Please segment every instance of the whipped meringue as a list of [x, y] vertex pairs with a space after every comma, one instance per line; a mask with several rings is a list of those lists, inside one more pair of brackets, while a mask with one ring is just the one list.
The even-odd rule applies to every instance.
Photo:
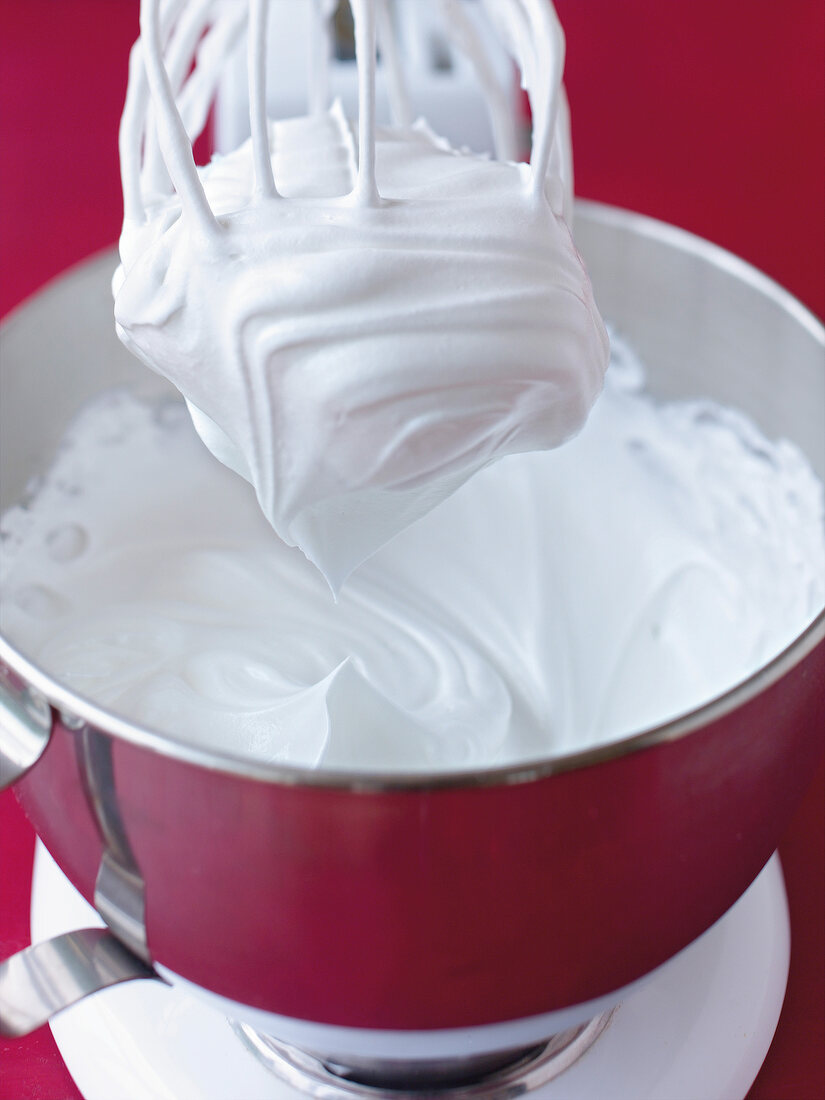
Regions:
[[[117, 331], [128, 348], [181, 389], [198, 432], [219, 460], [253, 483], [260, 507], [281, 540], [304, 551], [336, 593], [352, 570], [490, 463], [506, 455], [555, 448], [579, 432], [602, 386], [609, 346], [589, 282], [562, 215], [570, 195], [569, 135], [561, 83], [564, 41], [551, 5], [544, 0], [487, 0], [486, 6], [522, 70], [533, 109], [536, 138], [530, 165], [498, 162], [454, 151], [421, 123], [377, 131], [374, 121], [375, 14], [373, 0], [354, 0], [360, 88], [360, 122], [356, 132], [336, 106], [300, 119], [269, 121], [265, 115], [264, 4], [251, 0], [248, 34], [252, 139], [202, 170], [192, 160], [190, 136], [201, 122], [223, 58], [241, 32], [236, 5], [214, 10], [208, 2], [160, 4], [143, 0], [141, 40], [134, 50], [121, 139], [125, 211], [115, 303]], [[198, 42], [197, 64], [187, 80], [183, 74]]]
[[181, 402], [148, 405], [123, 392], [98, 399], [71, 428], [52, 469], [33, 498], [1, 519], [0, 622], [8, 637], [58, 679], [117, 713], [184, 741], [231, 756], [329, 769], [429, 773], [518, 763], [597, 745], [669, 719], [734, 686], [790, 643], [825, 604], [825, 511], [822, 487], [795, 446], [768, 442], [744, 416], [707, 402], [655, 403], [643, 394], [640, 366], [617, 339], [604, 394], [579, 438], [557, 451], [511, 456], [489, 467], [363, 564], [334, 603], [319, 573], [297, 551], [274, 539], [250, 489], [210, 458], [196, 437]]

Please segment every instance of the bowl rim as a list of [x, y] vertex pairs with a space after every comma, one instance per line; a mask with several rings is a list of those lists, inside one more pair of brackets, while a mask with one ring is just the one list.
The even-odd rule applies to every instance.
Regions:
[[[248, 779], [279, 785], [323, 788], [370, 793], [488, 787], [519, 784], [601, 764], [642, 750], [681, 739], [716, 722], [758, 696], [792, 670], [825, 641], [825, 608], [788, 646], [744, 680], [697, 707], [664, 722], [599, 745], [496, 767], [401, 773], [348, 769], [321, 769], [254, 759], [227, 751], [203, 748], [127, 719], [69, 689], [21, 653], [0, 632], [0, 662], [47, 700], [71, 730], [84, 723], [103, 733], [179, 762]], [[628, 230], [703, 259], [764, 294], [802, 326], [825, 350], [825, 328], [807, 308], [775, 281], [739, 257], [697, 235], [645, 215], [596, 202], [576, 200], [576, 214], [592, 223]], [[77, 269], [101, 261], [100, 253], [59, 276], [50, 285], [67, 278]], [[9, 313], [2, 327], [18, 317], [43, 289]]]

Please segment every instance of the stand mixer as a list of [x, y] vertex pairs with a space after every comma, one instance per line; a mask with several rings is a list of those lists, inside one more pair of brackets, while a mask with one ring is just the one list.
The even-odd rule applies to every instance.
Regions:
[[[580, 765], [577, 760], [565, 762], [574, 766], [568, 771], [559, 770], [557, 761], [552, 772], [543, 778], [526, 776], [522, 768], [516, 775], [520, 782], [506, 783], [503, 787], [437, 787], [417, 792], [414, 790], [363, 792], [350, 794], [323, 787], [310, 797], [320, 799], [316, 807], [331, 799], [331, 805], [346, 805], [351, 796], [357, 799], [356, 805], [379, 807], [383, 803], [394, 817], [400, 804], [409, 806], [419, 821], [423, 798], [428, 805], [427, 815], [432, 822], [434, 813], [440, 816], [446, 810], [446, 817], [441, 818], [450, 832], [459, 820], [453, 807], [456, 803], [469, 799], [469, 806], [478, 798], [488, 804], [483, 816], [478, 818], [473, 813], [471, 835], [478, 838], [484, 830], [479, 828], [483, 818], [489, 819], [490, 813], [496, 813], [497, 831], [501, 829], [501, 822], [509, 820], [512, 828], [513, 817], [528, 813], [524, 819], [526, 835], [536, 835], [535, 818], [532, 824], [529, 815], [539, 812], [543, 818], [548, 806], [541, 788], [546, 783], [554, 793], [553, 801], [561, 814], [567, 807], [566, 822], [547, 827], [547, 836], [559, 835], [570, 829], [569, 813], [580, 806], [577, 829], [582, 836], [594, 826], [586, 824], [589, 807], [598, 804], [602, 813], [609, 813], [608, 835], [612, 834], [626, 812], [626, 800], [615, 794], [631, 784], [639, 784], [638, 790], [660, 790], [656, 800], [663, 798], [670, 791], [671, 807], [676, 806], [682, 820], [687, 810], [693, 818], [687, 834], [700, 842], [701, 858], [694, 863], [693, 887], [678, 899], [677, 909], [683, 910], [686, 905], [694, 907], [697, 898], [707, 895], [708, 886], [713, 879], [726, 898], [735, 895], [739, 885], [731, 878], [732, 863], [716, 864], [716, 871], [710, 853], [717, 861], [726, 831], [725, 821], [732, 818], [734, 850], [740, 850], [741, 841], [735, 837], [749, 836], [752, 841], [763, 838], [758, 849], [753, 849], [755, 861], [762, 861], [762, 851], [769, 855], [783, 822], [791, 810], [808, 771], [807, 761], [818, 751], [817, 700], [821, 700], [816, 662], [819, 650], [809, 648], [816, 635], [802, 640], [794, 648], [808, 654], [788, 668], [788, 663], [795, 658], [787, 653], [775, 668], [756, 678], [753, 684], [739, 689], [712, 707], [703, 709], [687, 719], [635, 739], [640, 748], [610, 759], [610, 753], [590, 755], [591, 764]], [[364, 1060], [370, 1061], [377, 1049], [382, 1053], [383, 1067], [393, 1081], [399, 1060], [408, 1061], [412, 1054], [424, 1068], [435, 1062], [439, 1073], [444, 1069], [444, 1062], [452, 1063], [458, 1057], [458, 1071], [473, 1074], [473, 1068], [461, 1056], [467, 1049], [468, 1038], [476, 1050], [481, 1042], [483, 1060], [482, 1067], [490, 1068], [489, 1055], [533, 1048], [561, 1025], [563, 1030], [580, 1024], [614, 1006], [616, 1000], [625, 997], [625, 1005], [633, 1004], [633, 993], [619, 988], [623, 983], [607, 978], [612, 991], [598, 997], [594, 1006], [593, 998], [562, 995], [572, 1010], [560, 1015], [549, 1000], [550, 1015], [515, 1018], [512, 1024], [492, 1022], [469, 1030], [426, 1030], [423, 1048], [420, 1029], [399, 1030], [391, 1024], [388, 1030], [375, 1031], [352, 1026], [345, 1016], [331, 1027], [327, 1023], [301, 1023], [300, 1020], [273, 1020], [273, 1016], [258, 1011], [253, 1006], [227, 1005], [225, 999], [218, 1002], [221, 1013], [216, 1017], [222, 1020], [226, 1015], [243, 1020], [252, 1029], [243, 1033], [260, 1051], [262, 1041], [269, 1054], [273, 1052], [266, 1041], [260, 1039], [261, 1033], [278, 1035], [278, 1040], [292, 1046], [303, 1046], [306, 1050], [322, 1053], [337, 1065], [350, 1061], [363, 1066]], [[62, 849], [62, 860], [70, 866], [72, 857], [60, 839], [73, 843], [66, 832], [66, 822], [74, 820], [80, 824], [84, 818], [108, 836], [110, 845], [118, 834], [106, 806], [113, 806], [111, 785], [106, 785], [109, 735], [105, 738], [94, 731], [99, 724], [103, 724], [103, 714], [57, 685], [47, 684], [42, 674], [31, 668], [29, 675], [37, 692], [37, 684], [47, 685], [55, 712], [62, 717], [53, 732], [48, 752], [26, 779], [17, 786], [28, 812], [37, 819], [50, 851]], [[721, 257], [717, 251], [672, 231], [612, 211], [583, 208], [578, 231], [583, 242], [589, 247], [593, 272], [599, 281], [603, 299], [612, 299], [612, 307], [617, 310], [617, 295], [626, 293], [627, 272], [624, 270], [610, 275], [610, 264], [615, 262], [614, 258], [643, 250], [651, 252], [645, 264], [649, 265], [656, 256], [660, 273], [669, 267], [672, 277], [684, 286], [686, 267], [697, 265], [703, 271], [698, 285], [706, 285], [710, 279], [719, 295], [721, 286], [731, 281], [731, 293], [741, 294], [743, 285], [739, 274], [748, 276], [746, 295], [755, 294], [755, 302], [760, 302], [756, 315], [763, 308], [774, 325], [777, 314], [773, 311], [779, 305], [781, 311], [787, 299], [771, 286], [727, 256]], [[130, 750], [129, 742], [110, 742], [116, 746], [114, 773], [118, 777], [118, 810], [129, 823], [127, 827], [130, 839], [135, 837], [135, 810], [123, 803], [123, 795], [132, 781], [138, 783], [134, 790], [143, 808], [147, 804], [147, 793], [151, 790], [153, 800], [161, 789], [168, 789], [175, 817], [179, 817], [181, 809], [198, 814], [191, 825], [184, 824], [184, 833], [170, 847], [167, 827], [163, 826], [157, 840], [162, 842], [155, 859], [164, 852], [174, 852], [174, 859], [182, 861], [167, 886], [180, 880], [179, 867], [196, 866], [205, 851], [213, 859], [221, 853], [214, 846], [218, 836], [213, 826], [219, 823], [224, 833], [232, 811], [222, 810], [215, 803], [215, 795], [221, 798], [224, 786], [231, 802], [238, 803], [233, 792], [238, 790], [237, 782], [247, 791], [243, 798], [253, 819], [260, 820], [249, 801], [249, 791], [266, 796], [270, 785], [252, 777], [233, 776], [223, 761], [220, 771], [176, 761], [168, 756], [159, 757], [161, 773], [150, 780], [141, 757], [146, 749]], [[749, 794], [733, 815], [732, 789], [728, 787], [716, 813], [708, 813], [713, 808], [704, 799], [700, 806], [692, 796], [678, 809], [678, 792], [685, 776], [702, 767], [701, 760], [713, 759], [714, 770], [718, 772], [719, 755], [714, 746], [717, 736], [728, 745], [739, 744], [731, 759], [746, 762], [748, 745], [765, 744], [776, 740], [768, 736], [767, 742], [754, 733], [761, 714], [768, 731], [785, 711], [791, 698], [799, 709], [793, 725], [786, 728], [786, 740], [775, 746], [773, 759], [767, 764], [767, 773], [762, 788], [764, 798], [756, 806]], [[46, 310], [53, 332], [59, 318], [77, 317], [78, 299], [83, 299], [85, 337], [97, 346], [106, 339], [101, 323], [95, 323], [95, 316], [102, 318], [107, 312], [107, 273], [111, 270], [111, 259], [106, 257], [63, 284], [57, 284], [45, 299], [40, 299], [26, 324], [26, 314], [21, 314], [16, 326], [20, 342], [18, 346], [23, 359], [17, 360], [14, 328], [6, 334], [7, 361], [25, 363], [29, 375], [38, 360], [36, 353], [33, 354], [36, 334], [44, 332], [41, 311]], [[213, 904], [219, 898], [234, 895], [232, 900], [237, 900], [239, 881], [236, 873], [246, 874], [245, 865], [239, 866], [232, 850], [223, 848], [226, 860], [221, 871], [214, 874], [226, 876], [229, 873], [236, 883], [230, 891], [210, 891], [202, 899], [194, 898], [200, 926], [193, 926], [187, 918], [187, 931], [179, 945], [189, 948], [195, 927], [201, 937], [207, 929], [204, 927], [204, 918], [212, 920], [218, 915]], [[517, 877], [508, 881], [498, 894], [508, 916], [502, 916], [502, 908], [487, 927], [500, 930], [518, 913], [510, 903], [520, 895], [516, 882], [535, 882], [535, 873], [517, 867], [518, 859], [531, 858], [529, 845], [514, 838], [514, 847], [508, 855], [508, 869]], [[621, 933], [621, 909], [616, 895], [606, 905], [615, 907], [606, 910], [615, 914], [609, 930], [611, 939], [641, 925], [644, 933], [633, 951], [638, 952], [639, 948], [649, 945], [654, 932], [658, 939], [663, 934], [649, 923], [649, 910], [635, 904], [635, 892], [622, 890], [630, 908], [625, 910], [629, 922]], [[788, 932], [780, 881], [773, 871], [771, 892], [774, 899], [766, 904], [764, 897], [758, 903], [758, 910], [777, 913], [764, 941], [756, 944], [756, 953], [762, 959], [768, 943], [782, 956], [781, 942]], [[403, 873], [409, 865], [402, 846], [398, 847], [399, 835], [393, 827], [390, 833], [395, 839], [391, 847], [397, 852], [397, 861], [391, 865], [384, 863], [374, 869], [378, 876], [373, 886], [362, 885], [354, 891], [351, 901], [360, 910], [362, 900], [379, 898], [382, 889], [389, 885], [388, 874]], [[456, 911], [457, 900], [465, 915], [457, 923], [465, 926], [474, 912], [477, 920], [495, 897], [486, 891], [483, 904], [478, 901], [477, 884], [463, 900], [442, 898], [439, 902], [426, 898], [433, 905], [433, 912], [445, 914], [448, 919], [447, 929], [454, 926], [449, 914]], [[237, 928], [223, 937], [223, 945], [216, 954], [199, 954], [200, 963], [221, 968], [224, 961], [219, 956], [234, 944], [236, 949], [248, 942], [249, 932], [236, 926], [246, 915], [254, 920], [249, 900], [230, 915]], [[774, 1022], [781, 1002], [787, 956], [778, 959], [774, 979], [767, 984], [774, 990], [767, 1003], [774, 1009], [765, 1008], [765, 1003], [751, 999], [749, 1004], [758, 1005], [760, 1019], [768, 1018]], [[582, 952], [573, 970], [567, 969], [568, 980], [581, 980], [583, 959], [592, 956], [594, 946], [598, 950], [598, 939], [588, 930], [587, 943], [582, 942]], [[537, 931], [530, 945], [530, 951], [524, 956], [524, 976], [547, 964], [541, 962], [540, 950], [542, 941]], [[618, 958], [612, 955], [599, 964], [599, 970], [609, 970], [610, 966], [629, 964], [637, 970], [631, 979], [648, 968], [629, 958], [629, 948], [623, 951]], [[644, 321], [634, 317], [627, 308], [623, 314], [624, 323], [632, 332], [636, 341], [644, 341]], [[260, 897], [260, 873], [252, 868], [261, 866], [259, 859], [248, 851], [252, 844], [244, 842], [250, 861], [249, 884]], [[176, 919], [165, 925], [150, 925], [149, 944], [157, 934], [174, 936], [176, 927], [181, 927]], [[593, 1056], [611, 1033], [618, 1034], [618, 1027], [612, 1023], [592, 1049], [593, 1054], [586, 1056], [579, 1062], [584, 1067], [592, 1063]], [[63, 342], [70, 360], [89, 349], [75, 337]], [[763, 1034], [763, 1045], [756, 1053], [748, 1072], [755, 1073], [771, 1034], [773, 1023], [769, 1023]], [[522, 979], [510, 988], [501, 985], [501, 997], [521, 997], [525, 993], [525, 983]], [[362, 953], [348, 957], [362, 971], [373, 949], [365, 945]], [[705, 315], [705, 325], [691, 326], [693, 332], [708, 331], [712, 345], [718, 335], [713, 332], [713, 320]], [[292, 784], [275, 790], [281, 791], [287, 805], [298, 794], [298, 804], [303, 796]], [[137, 860], [140, 862], [142, 874], [145, 874], [148, 836], [139, 842]], [[120, 871], [112, 863], [115, 852], [111, 848], [109, 859], [99, 866], [113, 868], [122, 883], [124, 880], [121, 848]], [[147, 897], [160, 900], [161, 895], [156, 887], [163, 887], [163, 880], [147, 883]], [[59, 1036], [64, 1025], [70, 1033], [72, 1012], [54, 1022]], [[718, 360], [707, 359], [708, 377], [702, 382], [711, 386]], [[714, 818], [714, 825], [704, 840], [698, 823]], [[794, 332], [797, 325], [798, 307], [785, 315]], [[604, 265], [600, 265], [596, 252], [600, 236], [604, 242], [601, 254], [609, 257]], [[85, 792], [98, 787], [103, 797], [90, 803]], [[566, 878], [568, 896], [576, 889], [572, 868]], [[126, 356], [121, 357], [119, 366], [127, 374], [134, 369]], [[44, 372], [51, 372], [55, 361], [51, 356], [41, 360]], [[779, 791], [774, 789], [774, 777], [781, 769], [785, 778]], [[184, 896], [178, 895], [184, 903], [196, 881], [187, 878]], [[341, 826], [324, 828], [321, 835], [341, 835]], [[327, 1002], [334, 985], [324, 984], [321, 988], [321, 996]], [[679, 385], [676, 379], [660, 376], [661, 383], [669, 388]], [[818, 344], [811, 345], [816, 354], [810, 361], [812, 370], [818, 370]], [[417, 972], [422, 973], [422, 964], [429, 961], [420, 954], [415, 955]], [[411, 836], [410, 817], [403, 823], [401, 835]], [[665, 274], [661, 281], [663, 297], [668, 298], [668, 279]], [[355, 1004], [343, 986], [343, 1006]], [[203, 780], [212, 788], [212, 794], [197, 790]], [[607, 878], [605, 864], [597, 877], [602, 886]], [[765, 817], [765, 797], [771, 796], [771, 812]], [[341, 919], [340, 896], [337, 911], [329, 915], [338, 922]], [[322, 887], [327, 892], [330, 876], [324, 870]], [[666, 928], [672, 927], [676, 910], [671, 908]], [[12, 1002], [19, 1000], [19, 985], [9, 995]], [[512, 975], [515, 960], [507, 960], [505, 970]], [[123, 993], [141, 988], [142, 983], [123, 987]], [[616, 247], [621, 238], [629, 235], [633, 242]], [[313, 960], [312, 952], [297, 961], [299, 965]], [[121, 764], [123, 748], [130, 752], [130, 760]], [[744, 811], [750, 822], [743, 830], [740, 822]], [[107, 375], [115, 359], [104, 358]], [[63, 803], [63, 809], [55, 813], [55, 796]], [[312, 828], [317, 816], [314, 810], [307, 819]], [[533, 983], [534, 988], [549, 981], [545, 976]], [[208, 817], [203, 817], [196, 807], [208, 808]], [[635, 818], [644, 804], [637, 802], [633, 814]], [[754, 973], [762, 973], [746, 962], [745, 969]], [[381, 961], [377, 967], [377, 974], [387, 973]], [[700, 756], [691, 762], [693, 744]], [[143, 964], [130, 962], [133, 974]], [[788, 679], [792, 683], [802, 674], [802, 680], [790, 689]], [[154, 749], [147, 758], [153, 771]], [[98, 870], [98, 882], [105, 882], [103, 870]], [[407, 904], [412, 905], [415, 895], [421, 896], [416, 888]], [[501, 810], [495, 809], [499, 798], [505, 799]], [[559, 973], [558, 989], [564, 982], [564, 972]], [[613, 773], [616, 768], [625, 776], [618, 780]], [[348, 1041], [348, 1049], [340, 1047], [341, 1037]], [[373, 904], [368, 904], [363, 912], [374, 911]], [[792, 357], [795, 362], [802, 362], [798, 352]], [[651, 990], [656, 988], [656, 977], [651, 978]], [[482, 841], [481, 850], [487, 850], [488, 841]], [[608, 853], [608, 861], [614, 863], [614, 853]], [[132, 1028], [137, 1026], [133, 1017], [128, 1017]], [[95, 1059], [84, 1059], [90, 1065], [97, 1065]], [[465, 849], [462, 859], [473, 858]], [[805, 685], [810, 685], [810, 694], [805, 697]], [[687, 969], [698, 969], [688, 960]], [[573, 785], [565, 795], [566, 782]], [[149, 920], [152, 920], [152, 908], [147, 909]], [[704, 887], [697, 889], [700, 879], [704, 880]], [[717, 267], [715, 262], [724, 259], [722, 267]], [[261, 829], [256, 830], [258, 841], [261, 840]], [[183, 854], [182, 847], [189, 848], [189, 855]], [[164, 957], [155, 949], [155, 959]], [[346, 957], [340, 961], [346, 966], [350, 965]], [[210, 979], [197, 985], [211, 985]], [[171, 769], [172, 775], [164, 777], [166, 770]], [[557, 866], [551, 876], [561, 873]], [[72, 375], [68, 372], [62, 376], [68, 380]], [[668, 890], [661, 893], [666, 902]], [[218, 784], [215, 788], [211, 777], [214, 776]], [[48, 911], [57, 911], [51, 903]], [[180, 964], [172, 969], [180, 973]], [[98, 1001], [90, 1001], [89, 1010]], [[73, 1061], [67, 1045], [67, 1057]], [[728, 907], [723, 899], [722, 911]], [[812, 338], [803, 334], [802, 341]], [[91, 1032], [100, 1033], [95, 1025]], [[60, 413], [56, 408], [55, 415], [59, 419]], [[177, 982], [184, 990], [189, 987]], [[741, 1070], [742, 1060], [736, 1059]], [[83, 1006], [78, 1006], [75, 1012], [80, 1012]], [[457, 1066], [451, 1065], [451, 1075]], [[719, 301], [718, 295], [709, 300]], [[642, 770], [634, 777], [637, 767]], [[660, 821], [655, 828], [662, 830]], [[53, 777], [46, 782], [47, 773]], [[88, 1089], [89, 1097], [96, 1095]], [[676, 247], [676, 239], [683, 248]], [[437, 804], [443, 799], [441, 810]], [[104, 720], [112, 722], [111, 715]], [[601, 822], [595, 822], [601, 831]], [[695, 1064], [704, 1064], [700, 1058]], [[442, 1006], [434, 1005], [437, 1012]], [[565, 1081], [566, 1074], [558, 1080]], [[580, 866], [575, 875], [581, 874]], [[649, 863], [644, 875], [648, 875]]]
[[[645, 236], [645, 231], [643, 227], [637, 225], [633, 227], [633, 232], [639, 234], [643, 239]], [[677, 243], [674, 239], [668, 238], [668, 247], [672, 247], [678, 252]], [[688, 254], [693, 254], [694, 250], [693, 247], [685, 243], [684, 247]], [[605, 281], [598, 286], [605, 286], [605, 295], [608, 296], [607, 285], [607, 278]], [[606, 217], [602, 222], [602, 227], [606, 224], [610, 224], [610, 218]], [[655, 236], [655, 233], [653, 229], [648, 229], [646, 233], [650, 236]], [[591, 260], [591, 267], [595, 270], [598, 266], [597, 262], [594, 266], [594, 264]], [[600, 219], [597, 211], [595, 218], [596, 222], [599, 223]], [[620, 312], [617, 308], [617, 312], [612, 315], [614, 316], [620, 317]], [[609, 230], [605, 230], [605, 235], [610, 236]], [[740, 272], [739, 273], [744, 278], [743, 274]], [[763, 292], [765, 289], [763, 286]], [[655, 343], [655, 337], [653, 341]]]

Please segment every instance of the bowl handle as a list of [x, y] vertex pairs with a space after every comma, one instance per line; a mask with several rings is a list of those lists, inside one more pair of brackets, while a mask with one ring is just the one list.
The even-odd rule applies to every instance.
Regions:
[[28, 1034], [47, 1022], [55, 1014], [95, 992], [125, 981], [140, 979], [162, 980], [154, 970], [131, 952], [108, 929], [86, 928], [61, 935], [29, 947], [0, 963], [0, 1036], [20, 1037]]
[[24, 775], [39, 760], [49, 742], [53, 726], [53, 717], [51, 708], [45, 697], [28, 685], [15, 689], [8, 670], [0, 663], [0, 790], [9, 787]]

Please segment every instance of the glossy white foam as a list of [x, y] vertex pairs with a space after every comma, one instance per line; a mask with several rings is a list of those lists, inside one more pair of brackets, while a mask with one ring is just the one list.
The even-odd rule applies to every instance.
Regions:
[[433, 771], [507, 764], [598, 744], [668, 719], [726, 690], [765, 663], [801, 632], [825, 602], [825, 531], [822, 488], [794, 446], [768, 442], [743, 416], [704, 402], [657, 405], [643, 394], [640, 367], [618, 340], [603, 398], [580, 437], [559, 451], [511, 457], [490, 467], [379, 552], [352, 577], [337, 604], [305, 557], [273, 537], [248, 486], [213, 460], [200, 445], [179, 402], [145, 405], [124, 393], [111, 394], [87, 410], [69, 433], [55, 465], [31, 501], [5, 514], [0, 619], [9, 638], [65, 684], [119, 713], [179, 738], [260, 759], [328, 768]]
[[[118, 333], [135, 355], [173, 381], [186, 398], [197, 430], [215, 456], [254, 484], [259, 504], [278, 535], [317, 564], [335, 593], [357, 565], [494, 460], [507, 455], [556, 447], [578, 432], [601, 388], [609, 347], [586, 274], [562, 216], [570, 207], [569, 133], [561, 80], [565, 40], [548, 0], [489, 0], [491, 18], [522, 69], [533, 110], [536, 139], [530, 165], [515, 165], [454, 151], [421, 123], [376, 131], [374, 95], [376, 25], [374, 0], [353, 0], [359, 79], [359, 120], [356, 132], [339, 109], [268, 124], [265, 108], [265, 69], [265, 3], [251, 2], [249, 23], [250, 141], [202, 171], [195, 170], [184, 114], [205, 115], [190, 106], [191, 81], [212, 88], [236, 27], [218, 18], [187, 84], [179, 61], [197, 42], [188, 26], [207, 26], [211, 5], [191, 3], [176, 23], [172, 4], [159, 12], [157, 0], [144, 0], [122, 131], [125, 216], [114, 304]], [[485, 74], [482, 53], [454, 3], [447, 2], [448, 24]]]

